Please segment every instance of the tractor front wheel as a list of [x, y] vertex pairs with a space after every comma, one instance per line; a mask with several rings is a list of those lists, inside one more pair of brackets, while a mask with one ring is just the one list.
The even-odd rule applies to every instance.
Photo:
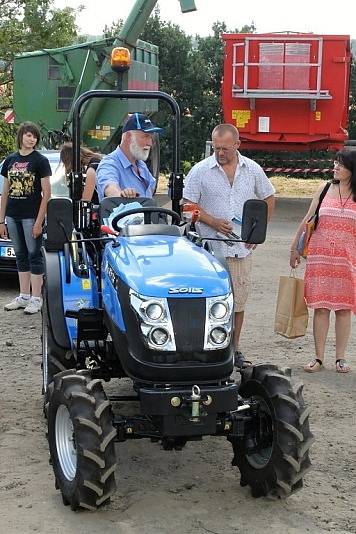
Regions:
[[69, 504], [74, 511], [80, 508], [95, 510], [110, 499], [111, 494], [115, 491], [115, 484], [114, 473], [116, 466], [114, 443], [116, 432], [112, 424], [112, 414], [111, 405], [106, 396], [100, 380], [91, 378], [90, 372], [86, 370], [80, 371], [68, 370], [55, 375], [52, 389], [51, 387], [48, 411], [48, 439], [50, 452], [56, 483], [56, 488], [61, 491], [64, 504]]
[[310, 467], [309, 450], [313, 442], [313, 437], [309, 429], [309, 411], [304, 402], [302, 395], [303, 384], [292, 384], [290, 369], [281, 369], [274, 365], [258, 365], [252, 368], [248, 368], [243, 371], [239, 393], [250, 405], [249, 414], [252, 418], [245, 423], [245, 432], [243, 438], [231, 438], [234, 453], [233, 464], [238, 466], [241, 474], [241, 486], [250, 485], [252, 497], [269, 496], [285, 498], [303, 486], [303, 477]]

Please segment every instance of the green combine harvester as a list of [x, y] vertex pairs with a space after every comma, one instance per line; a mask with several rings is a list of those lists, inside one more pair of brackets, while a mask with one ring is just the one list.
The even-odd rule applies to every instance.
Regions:
[[[16, 56], [14, 63], [14, 107], [16, 124], [28, 120], [39, 124], [46, 148], [55, 149], [65, 141], [71, 139], [72, 129], [73, 104], [79, 95], [91, 89], [111, 89], [115, 88], [116, 76], [112, 71], [108, 62], [112, 48], [119, 45], [117, 39], [98, 40], [64, 48], [36, 51]], [[131, 111], [140, 111], [153, 112], [157, 110], [157, 103], [151, 100], [121, 101], [106, 100], [92, 102], [84, 111], [82, 119], [84, 144], [106, 154], [117, 142], [118, 129], [127, 113]], [[132, 64], [123, 81], [123, 89], [158, 90], [158, 48], [148, 43], [138, 40], [136, 46], [131, 49]]]

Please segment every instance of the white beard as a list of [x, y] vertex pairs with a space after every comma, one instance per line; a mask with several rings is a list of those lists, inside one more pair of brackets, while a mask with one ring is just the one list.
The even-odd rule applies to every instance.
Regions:
[[132, 136], [130, 144], [130, 151], [133, 157], [137, 160], [141, 160], [145, 161], [148, 159], [150, 151], [150, 147], [145, 148], [141, 148], [138, 144], [134, 136]]

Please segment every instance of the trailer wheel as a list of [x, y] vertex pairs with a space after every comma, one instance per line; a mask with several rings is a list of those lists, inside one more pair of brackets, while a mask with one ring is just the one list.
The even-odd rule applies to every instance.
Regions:
[[241, 486], [249, 485], [253, 497], [267, 496], [285, 498], [303, 486], [303, 478], [310, 467], [309, 450], [314, 440], [309, 428], [309, 411], [304, 402], [302, 394], [303, 384], [293, 384], [290, 377], [291, 373], [289, 368], [281, 369], [273, 365], [259, 365], [242, 371], [242, 378], [239, 394], [251, 404], [249, 413], [252, 417], [251, 421], [245, 423], [245, 430], [243, 438], [231, 438], [234, 453], [233, 464], [239, 467], [241, 475]]
[[55, 343], [49, 319], [45, 293], [43, 296], [42, 321], [42, 368], [43, 386], [42, 391], [45, 396], [45, 401], [46, 403], [48, 385], [52, 382], [54, 375], [60, 372], [68, 369], [72, 369], [76, 367], [76, 360], [73, 352], [64, 349]]
[[71, 506], [72, 510], [83, 508], [95, 510], [101, 505], [109, 501], [110, 497], [115, 490], [115, 483], [114, 472], [116, 468], [114, 442], [116, 431], [112, 424], [112, 414], [111, 405], [106, 396], [100, 380], [91, 378], [90, 372], [86, 370], [77, 371], [69, 370], [59, 373], [54, 377], [48, 411], [48, 439], [51, 458], [56, 482], [54, 486], [61, 491], [63, 503]]

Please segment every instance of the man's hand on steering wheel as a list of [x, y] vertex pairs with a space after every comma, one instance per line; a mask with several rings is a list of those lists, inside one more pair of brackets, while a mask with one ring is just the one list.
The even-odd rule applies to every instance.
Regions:
[[138, 193], [136, 190], [132, 188], [124, 188], [126, 189], [121, 189], [120, 196], [124, 198], [135, 198], [140, 195]]

